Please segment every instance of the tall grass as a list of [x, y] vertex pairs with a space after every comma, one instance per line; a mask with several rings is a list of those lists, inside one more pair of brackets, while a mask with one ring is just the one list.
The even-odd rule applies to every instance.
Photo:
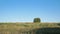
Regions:
[[29, 31], [34, 29], [47, 27], [58, 27], [58, 24], [56, 23], [0, 23], [0, 34], [19, 34], [24, 33], [22, 34], [26, 33], [29, 33]]

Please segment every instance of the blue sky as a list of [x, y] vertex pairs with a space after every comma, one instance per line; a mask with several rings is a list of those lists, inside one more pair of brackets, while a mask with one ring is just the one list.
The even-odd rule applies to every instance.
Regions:
[[40, 18], [42, 22], [60, 22], [60, 0], [0, 0], [0, 22], [33, 22], [33, 19], [37, 17], [39, 17]]

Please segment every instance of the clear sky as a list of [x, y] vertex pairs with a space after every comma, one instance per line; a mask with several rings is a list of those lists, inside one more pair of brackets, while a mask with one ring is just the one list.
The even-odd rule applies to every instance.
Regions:
[[0, 22], [33, 22], [33, 19], [37, 17], [41, 18], [41, 21], [44, 22], [60, 22], [60, 0], [0, 0]]

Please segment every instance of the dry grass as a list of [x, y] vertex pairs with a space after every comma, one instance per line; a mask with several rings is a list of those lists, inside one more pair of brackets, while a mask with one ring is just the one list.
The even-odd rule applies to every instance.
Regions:
[[[20, 34], [22, 32], [26, 32], [34, 29], [47, 27], [58, 27], [57, 23], [0, 23], [0, 34]], [[60, 27], [60, 26], [59, 25], [59, 27]]]

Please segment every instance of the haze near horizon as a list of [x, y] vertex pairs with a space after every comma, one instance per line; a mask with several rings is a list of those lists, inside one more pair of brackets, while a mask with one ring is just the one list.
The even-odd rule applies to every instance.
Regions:
[[0, 0], [0, 22], [33, 22], [33, 19], [37, 17], [39, 17], [41, 20], [41, 22], [60, 22], [60, 0]]

